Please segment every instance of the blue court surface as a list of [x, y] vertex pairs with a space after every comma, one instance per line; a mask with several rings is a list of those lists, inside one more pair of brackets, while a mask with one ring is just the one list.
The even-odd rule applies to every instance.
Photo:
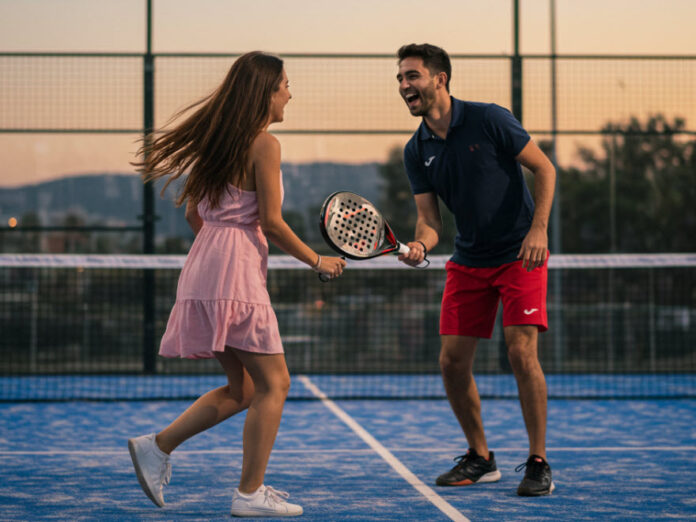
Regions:
[[[267, 472], [266, 483], [292, 494], [290, 500], [304, 506], [303, 520], [475, 520], [696, 520], [696, 400], [549, 400], [548, 457], [553, 470], [556, 489], [551, 497], [521, 498], [514, 493], [522, 475], [513, 469], [527, 458], [527, 438], [517, 400], [483, 400], [484, 421], [490, 448], [495, 451], [502, 478], [499, 483], [459, 488], [434, 487], [434, 477], [453, 466], [452, 458], [466, 451], [466, 442], [446, 400], [406, 400], [288, 401]], [[242, 414], [186, 442], [172, 456], [172, 482], [165, 490], [166, 507], [156, 508], [141, 491], [129, 460], [126, 438], [160, 430], [189, 405], [191, 401], [70, 402], [10, 402], [0, 404], [0, 520], [228, 520], [232, 490], [238, 483], [241, 461]], [[294, 380], [293, 387], [307, 386], [311, 381]]]

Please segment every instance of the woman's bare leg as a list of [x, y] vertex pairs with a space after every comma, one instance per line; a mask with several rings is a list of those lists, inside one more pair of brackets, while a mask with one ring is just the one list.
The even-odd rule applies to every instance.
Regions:
[[179, 445], [194, 435], [207, 429], [248, 408], [254, 393], [254, 388], [251, 378], [234, 350], [227, 348], [226, 352], [216, 352], [215, 355], [227, 375], [228, 385], [209, 391], [198, 399], [185, 411], [166, 428], [156, 435], [156, 441], [161, 450], [169, 454]]
[[239, 490], [243, 493], [251, 493], [257, 490], [263, 483], [265, 472], [281, 419], [283, 407], [290, 385], [290, 378], [286, 364], [284, 354], [265, 355], [235, 350], [236, 354], [246, 369], [253, 382], [254, 394], [248, 409], [243, 434], [243, 459]]

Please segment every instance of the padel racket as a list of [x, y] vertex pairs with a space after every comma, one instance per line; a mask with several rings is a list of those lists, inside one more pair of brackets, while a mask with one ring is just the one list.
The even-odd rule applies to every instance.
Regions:
[[[330, 247], [343, 256], [350, 259], [359, 260], [369, 259], [388, 254], [406, 254], [410, 251], [409, 247], [399, 242], [396, 238], [391, 228], [381, 213], [370, 201], [359, 195], [351, 192], [341, 191], [332, 194], [327, 198], [322, 206], [320, 214], [320, 230], [325, 240]], [[319, 278], [323, 280], [329, 280], [324, 277]]]

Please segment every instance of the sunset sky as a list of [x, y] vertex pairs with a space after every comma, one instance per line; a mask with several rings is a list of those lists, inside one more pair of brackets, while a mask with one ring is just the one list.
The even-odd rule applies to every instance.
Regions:
[[[441, 46], [453, 54], [510, 54], [512, 50], [512, 0], [443, 0], [428, 4], [409, 0], [245, 0], [154, 0], [153, 52], [242, 52], [260, 48], [281, 55], [292, 53], [393, 53], [403, 43], [427, 41]], [[85, 86], [79, 76], [81, 66], [43, 63], [38, 71], [12, 67], [7, 58], [0, 58], [0, 127], [90, 125], [90, 118], [116, 119], [117, 125], [137, 128], [142, 115], [138, 61], [115, 71], [98, 69], [99, 78]], [[294, 97], [278, 130], [321, 128], [415, 129], [419, 121], [409, 116], [399, 99], [394, 78], [397, 66], [388, 61], [316, 62], [288, 59], [286, 65]], [[0, 52], [142, 52], [145, 48], [145, 0], [0, 0]], [[696, 18], [696, 0], [557, 0], [557, 53], [562, 54], [696, 55], [693, 25]], [[612, 117], [625, 117], [633, 111], [664, 112], [695, 118], [696, 61], [652, 64], [645, 68], [613, 63], [564, 71], [559, 86], [566, 108], [559, 115], [559, 124], [593, 128]], [[137, 134], [24, 134], [0, 133], [0, 186], [16, 186], [76, 173], [133, 172], [128, 162], [132, 160]], [[279, 134], [285, 161], [383, 161], [391, 147], [403, 145], [409, 135], [405, 134], [355, 136]], [[184, 62], [161, 63], [156, 88], [163, 90], [156, 105], [158, 124], [162, 124], [173, 111], [203, 95], [214, 86], [229, 65], [227, 58], [212, 65]], [[453, 93], [459, 97], [508, 105], [507, 61], [500, 61], [500, 76], [485, 77], [494, 64], [481, 65], [454, 61]], [[521, 0], [521, 53], [550, 53], [549, 0]], [[528, 84], [537, 92], [525, 92], [525, 126], [529, 129], [548, 129], [548, 72], [542, 70]], [[91, 100], [86, 107], [57, 107], [48, 100], [62, 89], [80, 100]], [[61, 73], [66, 85], [41, 84], [42, 74]], [[560, 144], [569, 161], [574, 138], [563, 138]]]

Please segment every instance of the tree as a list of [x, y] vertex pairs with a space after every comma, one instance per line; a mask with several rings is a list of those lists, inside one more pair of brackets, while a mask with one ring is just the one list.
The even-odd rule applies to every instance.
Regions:
[[[558, 168], [559, 189], [556, 201], [562, 200], [560, 219], [563, 251], [569, 253], [638, 252], [692, 252], [696, 250], [696, 139], [679, 139], [686, 127], [683, 119], [675, 118], [670, 122], [663, 115], [655, 115], [642, 122], [634, 117], [624, 124], [608, 122], [602, 129], [603, 135], [599, 151], [582, 146], [578, 147], [579, 165]], [[412, 239], [416, 216], [413, 199], [403, 165], [401, 148], [391, 150], [387, 162], [380, 167], [383, 189], [379, 205], [398, 237]], [[436, 253], [450, 253], [456, 231], [450, 213], [441, 205], [444, 228]], [[525, 172], [528, 185], [533, 194], [533, 176]], [[549, 156], [550, 142], [541, 142], [540, 146]]]
[[[20, 251], [27, 253], [36, 253], [41, 252], [41, 241], [40, 232], [21, 232], [21, 242]], [[34, 211], [30, 211], [23, 214], [20, 218], [20, 227], [37, 228], [41, 226], [40, 216]]]
[[[413, 196], [403, 162], [403, 153], [401, 147], [396, 147], [390, 150], [387, 162], [379, 166], [379, 174], [382, 181], [382, 195], [378, 202], [378, 207], [389, 223], [397, 237], [406, 242], [410, 241], [414, 236], [417, 214]], [[439, 205], [443, 224], [443, 230], [438, 244], [432, 253], [441, 254], [452, 254], [456, 231], [453, 216], [444, 205]]]
[[162, 254], [186, 254], [189, 250], [191, 246], [191, 242], [185, 238], [168, 236], [157, 245], [156, 252]]
[[[78, 253], [88, 251], [88, 232], [76, 230], [74, 231], [70, 231], [67, 231], [62, 234], [62, 242], [63, 244], [62, 251], [68, 253]], [[71, 210], [65, 216], [63, 222], [63, 226], [77, 229], [84, 228], [86, 225], [84, 217], [81, 214]]]
[[602, 129], [605, 136], [600, 144], [603, 155], [583, 146], [577, 150], [583, 165], [566, 169], [559, 169], [559, 185], [563, 202], [561, 219], [562, 223], [563, 247], [565, 252], [674, 252], [695, 251], [696, 245], [696, 140], [680, 141], [676, 136], [685, 129], [684, 119], [676, 118], [670, 123], [663, 115], [656, 115], [642, 123], [634, 117], [625, 125], [609, 123]]

